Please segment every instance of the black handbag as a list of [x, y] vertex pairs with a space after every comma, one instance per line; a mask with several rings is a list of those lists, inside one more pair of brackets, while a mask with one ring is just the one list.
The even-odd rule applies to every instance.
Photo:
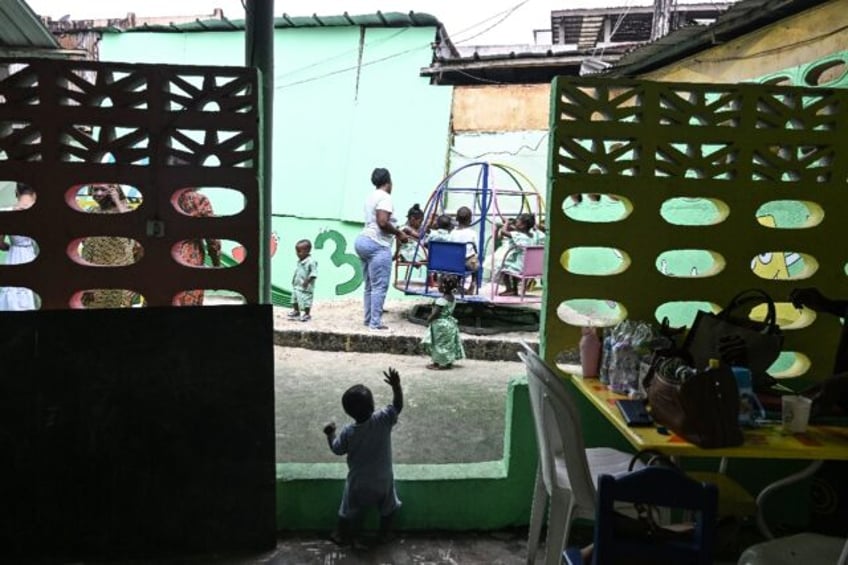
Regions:
[[689, 442], [704, 448], [712, 448], [736, 446], [743, 443], [744, 438], [739, 422], [740, 397], [735, 377], [728, 365], [696, 371], [685, 365], [679, 358], [656, 356], [644, 382], [651, 416], [655, 422], [662, 425]]
[[[696, 368], [707, 368], [710, 359], [719, 359], [723, 364], [747, 367], [752, 371], [754, 389], [761, 390], [769, 387], [776, 381], [765, 372], [779, 355], [783, 344], [783, 335], [776, 321], [776, 310], [773, 299], [765, 292], [759, 289], [750, 289], [741, 292], [732, 298], [726, 308], [716, 314], [699, 310], [685, 339], [682, 347], [691, 357]], [[767, 305], [767, 315], [763, 321], [752, 320], [747, 316], [752, 307], [763, 302]]]

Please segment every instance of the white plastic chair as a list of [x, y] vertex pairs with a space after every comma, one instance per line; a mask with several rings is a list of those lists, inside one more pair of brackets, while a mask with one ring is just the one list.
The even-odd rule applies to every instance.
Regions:
[[756, 544], [748, 548], [741, 554], [738, 565], [761, 565], [828, 564], [845, 565], [848, 560], [848, 539], [812, 533], [801, 533], [795, 535], [778, 538]]
[[578, 408], [560, 378], [534, 351], [522, 343], [527, 351], [517, 353], [527, 367], [528, 388], [534, 419], [539, 458], [531, 511], [528, 545], [527, 564], [534, 564], [543, 522], [546, 503], [549, 498], [549, 505], [545, 565], [560, 564], [566, 543], [573, 518], [595, 520], [597, 479], [600, 475], [626, 472], [632, 459], [632, 454], [609, 448], [585, 448]]

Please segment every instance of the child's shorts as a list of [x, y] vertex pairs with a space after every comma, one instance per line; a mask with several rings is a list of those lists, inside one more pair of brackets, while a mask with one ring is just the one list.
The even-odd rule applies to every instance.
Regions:
[[307, 291], [300, 288], [295, 288], [293, 291], [293, 303], [297, 304], [299, 308], [303, 309], [307, 308], [311, 308], [313, 301], [313, 291]]

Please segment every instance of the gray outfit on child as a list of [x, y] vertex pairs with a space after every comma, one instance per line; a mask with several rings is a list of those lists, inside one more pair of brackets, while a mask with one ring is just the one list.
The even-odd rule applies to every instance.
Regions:
[[347, 454], [348, 473], [338, 516], [347, 519], [355, 518], [367, 507], [376, 507], [381, 516], [388, 516], [402, 505], [396, 494], [393, 477], [391, 443], [391, 432], [398, 419], [398, 412], [392, 404], [374, 413], [366, 422], [347, 424], [332, 443], [331, 448], [336, 455]]

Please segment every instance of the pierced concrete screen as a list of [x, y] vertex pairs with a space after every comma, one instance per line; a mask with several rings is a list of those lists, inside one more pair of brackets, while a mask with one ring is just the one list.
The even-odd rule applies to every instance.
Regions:
[[[765, 289], [779, 304], [778, 319], [786, 334], [785, 353], [769, 372], [787, 377], [808, 370], [817, 380], [830, 374], [839, 335], [839, 320], [823, 315], [811, 323], [787, 303], [791, 288], [810, 285], [835, 298], [847, 298], [845, 228], [842, 216], [848, 201], [848, 156], [843, 147], [848, 128], [848, 93], [839, 90], [783, 87], [768, 85], [720, 85], [661, 83], [557, 77], [552, 92], [548, 271], [545, 330], [548, 357], [579, 342], [579, 325], [611, 326], [623, 317], [650, 320], [669, 314], [674, 324], [690, 324], [697, 307], [722, 308], [736, 292], [753, 287]], [[611, 250], [615, 257], [586, 258], [585, 249]], [[624, 201], [628, 213], [619, 213]]]
[[[171, 305], [174, 296], [185, 289], [227, 289], [242, 295], [250, 303], [258, 302], [259, 219], [257, 134], [259, 123], [257, 76], [254, 69], [231, 67], [201, 67], [34, 60], [9, 61], [0, 81], [0, 178], [34, 188], [38, 202], [23, 214], [0, 214], [0, 234], [28, 234], [40, 243], [39, 259], [26, 265], [0, 266], [0, 285], [30, 287], [41, 297], [43, 309], [67, 308], [80, 290], [94, 288], [126, 289], [145, 297], [148, 305]], [[70, 243], [91, 234], [129, 238], [143, 247], [143, 259], [119, 268], [105, 269], [74, 261]], [[179, 242], [206, 238], [234, 241], [245, 247], [245, 259], [236, 269], [192, 269], [179, 262], [171, 251]], [[241, 193], [244, 204], [238, 211], [193, 218], [179, 212], [171, 203], [171, 195], [185, 188], [220, 186]], [[132, 214], [80, 214], [80, 193], [84, 196], [98, 183], [124, 186]]]

